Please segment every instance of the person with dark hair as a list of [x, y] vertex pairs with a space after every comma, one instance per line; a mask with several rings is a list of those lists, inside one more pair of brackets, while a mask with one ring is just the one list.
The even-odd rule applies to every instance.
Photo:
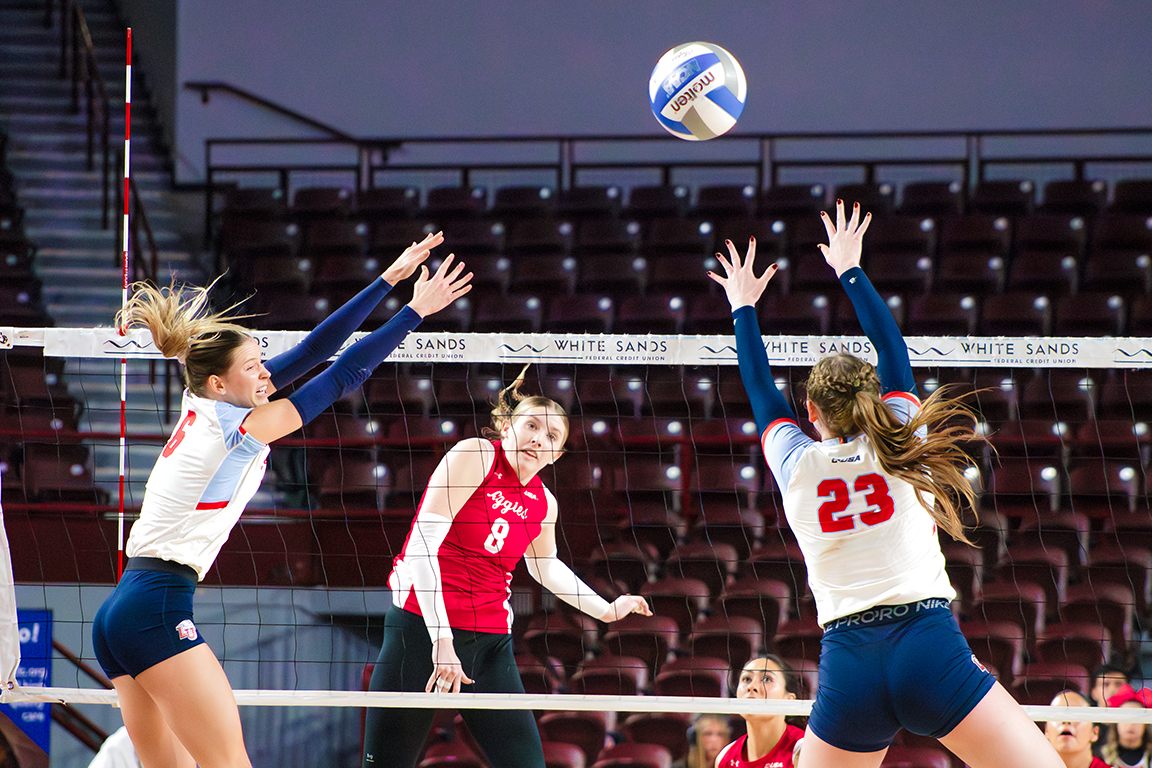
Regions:
[[871, 219], [855, 206], [850, 221], [838, 200], [834, 219], [821, 213], [830, 243], [819, 246], [852, 303], [878, 361], [876, 365], [842, 352], [816, 362], [808, 378], [806, 413], [820, 439], [815, 441], [800, 429], [790, 405], [776, 388], [754, 307], [777, 270], [774, 264], [758, 276], [753, 272], [756, 243], [751, 239], [745, 257], [727, 240], [728, 255], [717, 254], [726, 275], [707, 273], [724, 288], [732, 307], [740, 372], [752, 405], [766, 460], [783, 495], [784, 512], [802, 550], [823, 633], [819, 684], [804, 743], [803, 768], [876, 768], [900, 728], [935, 737], [973, 768], [1025, 764], [1038, 768], [1060, 768], [1060, 761], [1016, 701], [990, 675], [971, 652], [949, 607], [956, 594], [947, 577], [937, 529], [965, 542], [960, 502], [971, 504], [974, 494], [962, 471], [970, 462], [964, 444], [974, 438], [972, 413], [939, 389], [922, 404], [917, 395], [907, 348], [891, 313], [860, 268], [863, 236]]
[[[177, 425], [150, 474], [138, 521], [133, 524], [126, 548], [129, 558], [121, 580], [95, 616], [93, 634], [96, 657], [116, 689], [124, 722], [143, 764], [149, 768], [249, 767], [237, 706], [224, 670], [193, 622], [193, 594], [263, 479], [270, 443], [296, 430], [364, 380], [426, 316], [438, 311], [469, 291], [471, 276], [449, 256], [433, 275], [423, 263], [442, 238], [438, 233], [412, 245], [371, 285], [322, 322], [298, 345], [264, 364], [258, 339], [208, 307], [209, 288], [171, 287], [165, 290], [140, 284], [119, 319], [123, 327], [146, 326], [162, 355], [183, 362], [186, 386]], [[412, 275], [419, 267], [411, 301], [380, 328], [353, 344], [329, 367], [284, 399], [270, 400], [273, 394], [336, 353], [395, 283]]]
[[[1100, 752], [1101, 758], [1113, 768], [1152, 768], [1152, 727], [1145, 723], [1133, 722], [1117, 722], [1109, 726], [1105, 742]], [[1152, 690], [1144, 688], [1137, 692], [1131, 685], [1125, 683], [1107, 702], [1107, 707], [1119, 707], [1148, 710], [1152, 706]]]
[[[1044, 736], [1052, 746], [1066, 768], [1109, 768], [1108, 764], [1093, 754], [1093, 745], [1098, 741], [1100, 729], [1097, 723], [1085, 721], [1059, 720], [1046, 722], [1044, 730]], [[1088, 707], [1093, 706], [1091, 701], [1077, 690], [1067, 690], [1058, 694], [1051, 702], [1050, 706]]]
[[[804, 732], [801, 728], [787, 723], [784, 715], [762, 714], [742, 714], [747, 726], [747, 733], [722, 749], [715, 762], [715, 768], [792, 768], [801, 748]], [[786, 662], [774, 655], [769, 654], [749, 661], [742, 669], [736, 692], [737, 699], [789, 700], [797, 698], [800, 690], [799, 677]]]
[[1123, 686], [1130, 684], [1131, 680], [1128, 668], [1113, 660], [1108, 660], [1093, 670], [1089, 686], [1089, 690], [1095, 706], [1102, 707], [1109, 706], [1108, 701], [1119, 692]]
[[[527, 365], [513, 384], [499, 392], [486, 437], [464, 439], [451, 448], [431, 475], [403, 549], [388, 580], [393, 601], [385, 616], [384, 641], [368, 687], [373, 691], [524, 693], [512, 648], [511, 573], [523, 557], [530, 575], [556, 596], [591, 617], [610, 623], [631, 613], [652, 614], [643, 597], [623, 595], [610, 604], [584, 583], [556, 555], [557, 501], [537, 474], [560, 458], [570, 425], [563, 407], [547, 397], [520, 394]], [[541, 740], [531, 711], [462, 709], [463, 719], [493, 768], [545, 768]], [[414, 768], [433, 721], [433, 709], [369, 708], [367, 715], [363, 768]]]

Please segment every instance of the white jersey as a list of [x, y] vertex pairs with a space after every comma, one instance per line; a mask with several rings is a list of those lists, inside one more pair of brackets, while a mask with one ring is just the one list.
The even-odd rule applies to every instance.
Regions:
[[[784, 511], [804, 556], [810, 587], [816, 602], [819, 623], [824, 626], [835, 619], [880, 605], [896, 605], [932, 598], [954, 599], [956, 594], [947, 577], [934, 520], [917, 498], [915, 489], [908, 483], [885, 473], [868, 438], [862, 434], [845, 441], [835, 438], [818, 443], [804, 434], [793, 420], [781, 418], [769, 426], [761, 438], [766, 458], [783, 493]], [[890, 393], [884, 400], [898, 417], [906, 421], [919, 407], [919, 401], [909, 393]]]
[[241, 425], [251, 410], [220, 401], [199, 397], [185, 390], [182, 401], [182, 417], [151, 473], [147, 484], [140, 517], [132, 527], [126, 549], [129, 557], [154, 557], [185, 564], [195, 569], [201, 581], [214, 561], [247, 503], [256, 492], [265, 473], [269, 448], [246, 432]]

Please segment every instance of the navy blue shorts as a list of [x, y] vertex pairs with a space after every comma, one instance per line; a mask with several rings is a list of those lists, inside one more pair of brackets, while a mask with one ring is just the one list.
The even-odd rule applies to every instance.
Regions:
[[[195, 591], [195, 572], [185, 566], [160, 570], [141, 570], [132, 568], [138, 558], [133, 558], [114, 591], [99, 609], [93, 624], [93, 637], [96, 656], [106, 675], [111, 679], [127, 674], [134, 677], [158, 663], [205, 642], [193, 623], [193, 598]], [[192, 575], [192, 580], [180, 572], [178, 568], [186, 568]]]
[[887, 748], [900, 728], [937, 738], [949, 734], [990, 690], [996, 681], [974, 657], [949, 608], [949, 600], [931, 599], [899, 606], [881, 606], [832, 621], [825, 627], [819, 669], [819, 687], [808, 726], [820, 739], [838, 748], [854, 752], [873, 752]]

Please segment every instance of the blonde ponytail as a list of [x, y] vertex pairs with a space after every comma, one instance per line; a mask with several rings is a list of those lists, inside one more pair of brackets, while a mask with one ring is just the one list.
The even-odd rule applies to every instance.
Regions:
[[[881, 465], [887, 473], [912, 485], [921, 503], [940, 527], [956, 540], [972, 544], [965, 534], [962, 520], [961, 499], [974, 510], [975, 494], [963, 471], [974, 464], [963, 444], [985, 439], [974, 431], [976, 417], [966, 405], [947, 396], [947, 388], [938, 389], [923, 402], [918, 413], [906, 423], [897, 418], [881, 399], [881, 384], [872, 364], [850, 355], [837, 355], [820, 360], [813, 368], [808, 379], [808, 397], [817, 407], [826, 426], [836, 436], [846, 437], [860, 433], [867, 435]], [[927, 493], [935, 497], [935, 506], [930, 506], [925, 499]], [[922, 438], [917, 431], [927, 432]]]
[[208, 303], [209, 292], [215, 282], [206, 287], [177, 286], [175, 280], [165, 289], [142, 282], [132, 284], [133, 293], [126, 307], [117, 313], [116, 324], [126, 330], [141, 327], [148, 328], [157, 348], [165, 358], [176, 359], [185, 365], [185, 383], [194, 394], [203, 395], [205, 382], [208, 376], [221, 373], [229, 366], [235, 349], [251, 337], [247, 330], [233, 323], [222, 313], [210, 311]]
[[500, 391], [497, 395], [491, 411], [492, 426], [484, 428], [483, 435], [498, 440], [505, 425], [509, 424], [515, 416], [533, 407], [545, 407], [548, 413], [560, 416], [564, 424], [566, 441], [568, 435], [569, 423], [567, 412], [560, 404], [549, 398], [538, 395], [525, 395], [520, 390], [531, 363], [527, 363], [522, 369], [514, 381]]

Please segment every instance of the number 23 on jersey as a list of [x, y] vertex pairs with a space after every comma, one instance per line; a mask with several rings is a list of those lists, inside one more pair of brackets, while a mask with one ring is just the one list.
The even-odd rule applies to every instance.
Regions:
[[870, 506], [862, 513], [844, 515], [851, 502], [851, 493], [848, 482], [841, 478], [831, 478], [821, 481], [817, 487], [818, 497], [829, 499], [819, 506], [819, 518], [821, 530], [826, 533], [836, 533], [852, 530], [856, 525], [856, 517], [866, 526], [874, 526], [890, 519], [894, 511], [894, 505], [886, 479], [878, 473], [868, 473], [856, 477], [852, 484], [852, 489], [858, 493], [864, 493], [864, 500]]

